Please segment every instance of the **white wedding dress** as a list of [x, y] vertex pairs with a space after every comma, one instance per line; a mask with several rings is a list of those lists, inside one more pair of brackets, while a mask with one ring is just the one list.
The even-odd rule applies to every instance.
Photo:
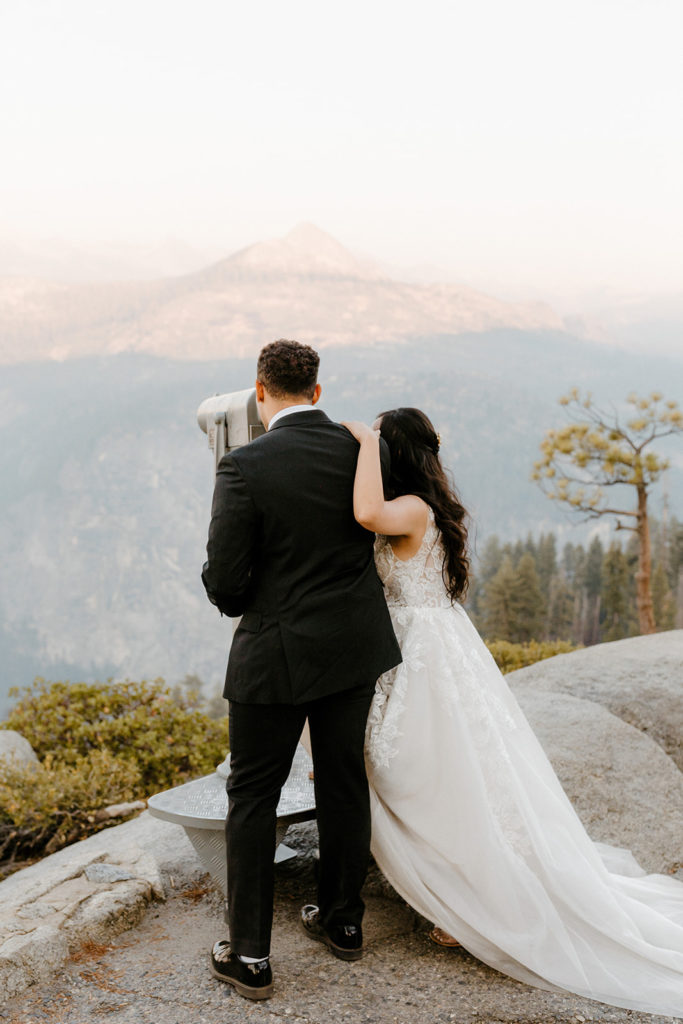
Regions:
[[461, 605], [450, 604], [441, 575], [443, 548], [431, 513], [420, 551], [408, 561], [399, 561], [384, 538], [376, 540], [376, 559], [404, 662], [379, 679], [368, 722], [366, 749], [372, 812], [372, 853], [393, 887], [419, 913], [457, 938], [477, 958], [513, 978], [546, 989], [562, 989], [614, 1005], [654, 1013], [683, 1016], [683, 884], [668, 876], [645, 875], [629, 852], [592, 842], [583, 828], [540, 745], [494, 661]]

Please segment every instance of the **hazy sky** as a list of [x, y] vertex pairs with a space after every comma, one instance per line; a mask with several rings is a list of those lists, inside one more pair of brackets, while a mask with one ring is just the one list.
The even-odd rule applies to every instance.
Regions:
[[313, 221], [352, 248], [398, 264], [435, 263], [466, 279], [541, 289], [613, 287], [650, 290], [680, 289], [683, 264], [682, 0], [392, 0], [345, 0], [344, 4], [304, 0], [5, 0], [0, 9], [0, 70], [1, 84], [0, 236], [63, 236], [71, 239], [148, 241], [171, 235], [229, 251], [264, 237], [279, 236], [301, 220]]

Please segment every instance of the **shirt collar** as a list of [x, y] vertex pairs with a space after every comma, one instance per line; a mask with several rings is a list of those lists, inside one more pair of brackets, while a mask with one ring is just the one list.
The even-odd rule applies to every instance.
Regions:
[[288, 415], [305, 411], [319, 411], [316, 406], [309, 404], [298, 404], [279, 410], [272, 418], [269, 423], [268, 430], [272, 429], [275, 423], [282, 418]]

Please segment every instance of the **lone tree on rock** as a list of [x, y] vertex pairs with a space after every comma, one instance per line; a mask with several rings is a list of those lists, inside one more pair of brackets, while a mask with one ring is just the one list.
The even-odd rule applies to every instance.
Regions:
[[[649, 490], [669, 464], [667, 460], [647, 449], [657, 438], [683, 432], [683, 415], [676, 401], [664, 401], [660, 392], [654, 392], [644, 399], [632, 394], [627, 398], [630, 418], [622, 425], [618, 411], [605, 412], [596, 405], [589, 392], [584, 399], [576, 388], [558, 401], [568, 409], [569, 422], [561, 428], [548, 430], [540, 446], [543, 457], [534, 464], [532, 477], [551, 499], [568, 504], [574, 510], [585, 515], [584, 521], [607, 515], [616, 515], [616, 530], [626, 529], [636, 534], [638, 541], [637, 603], [640, 633], [651, 633], [655, 631], [651, 585], [651, 549], [647, 505]], [[635, 487], [635, 508], [623, 507], [624, 487]], [[616, 487], [616, 493], [607, 491]]]

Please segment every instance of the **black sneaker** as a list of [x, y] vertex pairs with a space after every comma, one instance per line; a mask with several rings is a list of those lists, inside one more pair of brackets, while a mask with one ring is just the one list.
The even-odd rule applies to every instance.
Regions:
[[300, 922], [305, 933], [310, 937], [327, 945], [335, 956], [346, 961], [352, 961], [359, 960], [363, 955], [363, 946], [362, 929], [355, 925], [342, 925], [332, 926], [328, 933], [322, 925], [319, 918], [320, 914], [319, 909], [316, 905], [305, 905], [300, 911]]
[[211, 952], [211, 969], [214, 976], [232, 986], [239, 994], [248, 999], [255, 1000], [262, 1000], [270, 998], [273, 994], [272, 970], [268, 959], [253, 963], [245, 963], [239, 959], [237, 954], [231, 951], [229, 942], [225, 940], [219, 940], [214, 945]]

